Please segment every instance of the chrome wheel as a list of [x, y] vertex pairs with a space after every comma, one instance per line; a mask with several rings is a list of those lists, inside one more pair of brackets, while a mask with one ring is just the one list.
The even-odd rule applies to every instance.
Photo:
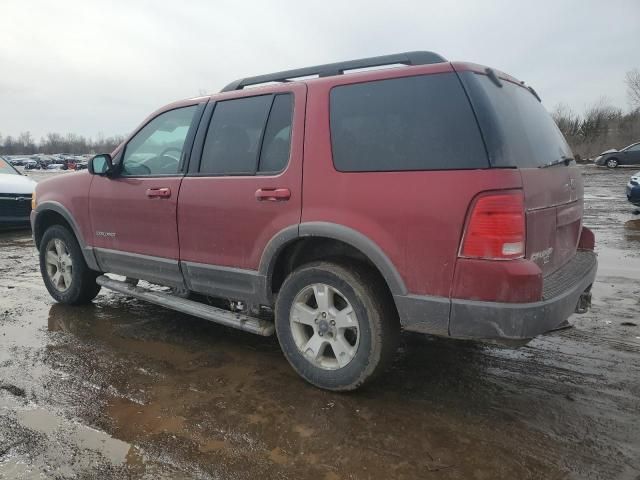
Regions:
[[610, 168], [616, 168], [618, 164], [617, 160], [613, 159], [611, 159], [607, 161], [607, 167]]
[[64, 242], [58, 238], [52, 238], [47, 245], [45, 253], [45, 263], [48, 276], [53, 286], [60, 292], [65, 292], [70, 288], [72, 281], [72, 272], [73, 266], [70, 253]]
[[327, 370], [335, 370], [347, 366], [355, 356], [358, 348], [360, 337], [360, 329], [358, 319], [352, 306], [343, 294], [335, 288], [327, 284], [319, 283], [307, 286], [296, 295], [289, 316], [292, 335], [297, 347], [307, 360], [315, 366]]

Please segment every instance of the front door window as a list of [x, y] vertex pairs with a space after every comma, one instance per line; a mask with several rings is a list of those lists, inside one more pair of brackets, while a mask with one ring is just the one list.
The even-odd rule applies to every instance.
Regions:
[[180, 170], [185, 140], [193, 119], [197, 107], [196, 105], [168, 111], [154, 118], [131, 139], [125, 148], [123, 159], [122, 176], [141, 176], [176, 175]]

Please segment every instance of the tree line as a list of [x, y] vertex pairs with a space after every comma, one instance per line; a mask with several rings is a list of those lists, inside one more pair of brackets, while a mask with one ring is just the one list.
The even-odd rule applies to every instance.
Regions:
[[619, 149], [632, 143], [640, 141], [640, 71], [636, 69], [627, 72], [625, 80], [630, 109], [626, 112], [609, 104], [605, 96], [587, 108], [583, 114], [577, 114], [569, 106], [562, 104], [557, 105], [552, 112], [552, 117], [567, 140], [577, 160], [585, 160], [596, 156], [603, 151], [614, 148]]
[[94, 139], [71, 133], [64, 135], [57, 133], [49, 133], [36, 142], [31, 133], [29, 131], [20, 133], [17, 137], [0, 135], [0, 154], [9, 155], [23, 155], [65, 153], [73, 154], [102, 153], [112, 152], [124, 139], [124, 136], [114, 136], [106, 137], [100, 134]]

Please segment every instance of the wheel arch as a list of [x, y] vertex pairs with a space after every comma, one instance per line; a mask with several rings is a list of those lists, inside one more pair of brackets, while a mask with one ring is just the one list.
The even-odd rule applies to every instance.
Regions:
[[90, 269], [98, 271], [99, 269], [93, 252], [93, 248], [88, 247], [74, 218], [67, 208], [58, 202], [48, 201], [38, 205], [35, 210], [35, 216], [32, 224], [33, 236], [36, 247], [39, 249], [42, 238], [47, 228], [53, 225], [61, 225], [69, 229], [76, 239], [84, 256], [86, 262]]
[[[260, 264], [259, 271], [266, 279], [266, 286], [268, 294], [276, 292], [284, 278], [278, 278], [280, 268], [287, 263], [288, 256], [298, 257], [301, 246], [306, 244], [328, 242], [324, 245], [334, 244], [334, 249], [328, 249], [326, 256], [331, 257], [334, 252], [342, 252], [348, 256], [357, 256], [364, 260], [377, 270], [392, 295], [407, 295], [407, 289], [401, 276], [389, 258], [377, 244], [363, 234], [353, 229], [343, 225], [326, 222], [310, 222], [286, 228], [273, 237], [265, 249]], [[345, 245], [341, 250], [338, 245]]]

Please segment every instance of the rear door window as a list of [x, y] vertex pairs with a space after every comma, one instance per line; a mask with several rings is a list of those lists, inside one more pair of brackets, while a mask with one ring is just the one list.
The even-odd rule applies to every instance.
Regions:
[[505, 80], [500, 80], [501, 86], [496, 85], [487, 75], [465, 72], [461, 77], [470, 94], [487, 145], [492, 166], [501, 167], [537, 167], [573, 156], [570, 148], [552, 118], [541, 103], [527, 88]]
[[330, 97], [330, 110], [331, 134], [334, 166], [337, 170], [346, 172], [469, 169], [488, 168], [488, 162], [485, 149], [475, 117], [462, 86], [454, 73], [446, 73], [384, 80], [333, 87]]
[[262, 143], [259, 165], [258, 169], [260, 173], [273, 173], [283, 171], [287, 164], [289, 159], [292, 120], [293, 98], [292, 94], [276, 95], [273, 102]]
[[293, 94], [279, 94], [248, 97], [218, 102], [215, 107], [203, 149], [199, 173], [203, 175], [253, 175], [257, 173], [276, 173], [284, 170], [289, 160], [293, 99]]

